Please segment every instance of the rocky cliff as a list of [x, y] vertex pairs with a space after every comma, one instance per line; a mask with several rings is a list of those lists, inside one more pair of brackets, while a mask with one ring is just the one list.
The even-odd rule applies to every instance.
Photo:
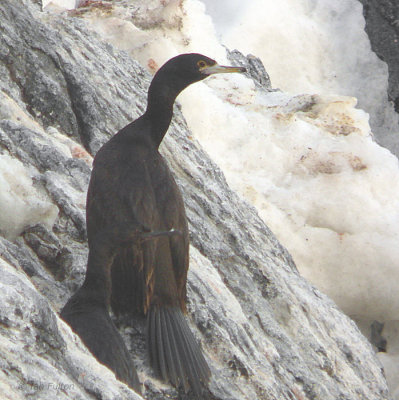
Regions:
[[[13, 399], [140, 399], [137, 395], [115, 379], [112, 373], [95, 361], [79, 340], [58, 317], [59, 310], [80, 284], [84, 276], [87, 253], [84, 217], [84, 205], [92, 157], [98, 149], [110, 136], [143, 111], [150, 77], [138, 63], [104, 43], [86, 28], [83, 22], [65, 15], [55, 16], [41, 12], [39, 5], [26, 0], [3, 0], [0, 5], [0, 106], [0, 179], [2, 186], [0, 197], [0, 363], [0, 383], [2, 398]], [[313, 287], [299, 275], [289, 255], [258, 216], [256, 211], [229, 188], [222, 173], [191, 136], [178, 105], [173, 122], [161, 149], [173, 171], [184, 195], [191, 232], [191, 260], [188, 289], [190, 325], [201, 343], [213, 374], [208, 397], [212, 399], [332, 399], [388, 399], [389, 395], [382, 371], [371, 346], [360, 333], [354, 323], [339, 310], [332, 301]], [[116, 322], [137, 365], [145, 399], [190, 398], [155, 379], [146, 364], [142, 320]]]
[[366, 28], [373, 50], [381, 59], [387, 63], [389, 70], [389, 86], [388, 95], [390, 100], [394, 102], [396, 112], [399, 112], [399, 46], [399, 4], [394, 0], [359, 0], [363, 5], [363, 12], [366, 22]]

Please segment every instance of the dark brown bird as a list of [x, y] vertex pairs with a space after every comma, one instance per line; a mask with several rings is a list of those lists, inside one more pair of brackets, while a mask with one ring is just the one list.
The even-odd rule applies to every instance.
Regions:
[[[208, 382], [210, 370], [196, 341], [183, 315], [186, 311], [186, 285], [189, 262], [189, 237], [187, 220], [182, 196], [169, 168], [158, 149], [172, 119], [174, 102], [179, 93], [189, 85], [217, 73], [244, 72], [245, 68], [220, 66], [213, 60], [200, 54], [183, 54], [171, 59], [158, 70], [149, 87], [147, 111], [139, 118], [122, 129], [99, 150], [95, 158], [87, 198], [87, 227], [90, 257], [99, 258], [92, 253], [105, 251], [97, 243], [99, 232], [108, 232], [119, 227], [124, 230], [127, 224], [135, 234], [128, 245], [118, 246], [111, 264], [111, 282], [105, 286], [107, 296], [111, 295], [111, 305], [115, 314], [138, 313], [147, 315], [147, 339], [150, 364], [160, 378], [170, 381], [176, 387], [182, 386], [186, 392], [191, 387], [198, 397], [202, 394], [202, 383]], [[96, 276], [97, 264], [89, 262], [86, 280], [92, 275]], [[162, 233], [146, 241], [140, 236], [147, 232], [151, 237], [153, 231]], [[102, 241], [102, 246], [112, 246], [113, 240], [108, 245]], [[168, 234], [173, 229], [175, 233]]]

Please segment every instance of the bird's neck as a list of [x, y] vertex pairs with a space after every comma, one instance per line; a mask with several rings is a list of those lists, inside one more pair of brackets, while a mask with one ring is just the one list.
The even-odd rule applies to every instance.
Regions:
[[151, 135], [154, 142], [157, 147], [160, 145], [167, 131], [173, 116], [173, 107], [175, 100], [178, 95], [187, 85], [182, 86], [178, 85], [171, 85], [165, 84], [165, 81], [156, 76], [155, 76], [149, 88], [147, 108], [143, 117], [149, 121], [151, 125]]

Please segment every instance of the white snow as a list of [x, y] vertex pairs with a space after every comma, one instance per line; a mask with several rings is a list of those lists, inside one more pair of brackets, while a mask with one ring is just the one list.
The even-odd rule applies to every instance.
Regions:
[[49, 8], [62, 10], [63, 9], [70, 10], [75, 8], [82, 1], [78, 0], [41, 0], [43, 10], [44, 9]]
[[29, 172], [20, 161], [3, 153], [0, 157], [0, 202], [1, 206], [0, 223], [0, 234], [10, 240], [14, 240], [26, 227], [40, 222], [51, 228], [58, 214], [58, 208], [50, 202], [48, 198], [35, 187]]
[[364, 29], [365, 23], [362, 13], [362, 6], [358, 0], [287, 0], [280, 2], [269, 0], [250, 0], [246, 2], [227, 0], [203, 0], [207, 7], [207, 11], [212, 17], [221, 41], [230, 48], [237, 48], [245, 54], [251, 53], [261, 58], [271, 78], [273, 85], [283, 90], [298, 93], [340, 94], [358, 97], [359, 106], [371, 114], [372, 123], [380, 128], [379, 132], [387, 134], [392, 127], [399, 133], [398, 118], [387, 98], [388, 72], [387, 65], [378, 58], [371, 50], [370, 42]]
[[399, 319], [399, 297], [393, 296], [396, 283], [392, 286], [392, 277], [399, 278], [399, 247], [394, 245], [398, 238], [399, 214], [399, 177], [398, 160], [387, 150], [375, 144], [370, 137], [366, 113], [354, 108], [353, 98], [302, 95], [291, 97], [279, 94], [266, 95], [270, 104], [266, 106], [259, 101], [242, 107], [227, 104], [208, 89], [193, 88], [182, 96], [183, 111], [194, 133], [225, 172], [230, 184], [256, 206], [263, 218], [284, 245], [289, 249], [302, 273], [330, 296], [350, 315], [361, 315], [380, 320]]
[[[0, 154], [0, 234], [10, 240], [14, 240], [27, 227], [38, 223], [42, 223], [51, 228], [58, 214], [58, 208], [53, 204], [45, 193], [34, 185], [33, 178], [37, 171], [29, 171], [20, 161], [4, 152]], [[8, 96], [3, 91], [0, 95], [0, 119], [5, 119], [12, 120], [34, 130], [41, 130], [40, 125], [24, 110], [14, 101]]]

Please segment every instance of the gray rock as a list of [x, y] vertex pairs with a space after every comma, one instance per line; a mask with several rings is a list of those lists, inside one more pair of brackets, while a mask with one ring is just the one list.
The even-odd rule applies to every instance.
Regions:
[[269, 91], [272, 91], [272, 87], [270, 78], [260, 58], [250, 54], [245, 57], [242, 53], [236, 50], [229, 51], [227, 48], [227, 56], [230, 61], [235, 65], [244, 66], [247, 70], [246, 75], [252, 79], [258, 89]]
[[[0, 259], [0, 283], [1, 293], [0, 316], [0, 363], [1, 367], [0, 378], [0, 385], [2, 389], [2, 398], [13, 399], [21, 399], [28, 398], [44, 400], [49, 399], [87, 399], [95, 397], [105, 399], [126, 399], [137, 400], [142, 398], [117, 381], [112, 373], [104, 367], [97, 363], [83, 346], [80, 341], [76, 341], [67, 325], [58, 318], [47, 299], [40, 294], [32, 283], [16, 264], [10, 264]], [[7, 243], [2, 239], [1, 246], [9, 247]]]
[[384, 61], [387, 63], [389, 71], [389, 88], [388, 95], [390, 100], [394, 102], [396, 112], [399, 112], [399, 3], [395, 0], [359, 0], [363, 5], [363, 12], [366, 22], [366, 31], [370, 39], [373, 51]]
[[[365, 30], [369, 37], [372, 49], [377, 55], [382, 60], [387, 64], [389, 73], [388, 84], [388, 99], [393, 102], [396, 113], [399, 113], [399, 3], [395, 0], [359, 0], [363, 5], [363, 12], [366, 22]], [[394, 154], [399, 158], [399, 141], [398, 136], [399, 128], [398, 124], [392, 121], [392, 126], [394, 135], [387, 134], [386, 129], [371, 121], [372, 127], [378, 142], [389, 149]], [[381, 121], [376, 122], [381, 123]]]
[[[0, 387], [7, 398], [60, 399], [137, 399], [141, 398], [115, 379], [113, 374], [91, 357], [80, 341], [58, 317], [57, 312], [81, 283], [84, 275], [87, 253], [84, 226], [84, 199], [90, 172], [81, 144], [92, 154], [114, 133], [143, 111], [150, 77], [134, 60], [104, 44], [78, 20], [65, 15], [55, 16], [40, 12], [40, 6], [27, 0], [3, 0], [0, 4], [0, 39], [1, 101], [0, 146], [1, 152], [17, 159], [30, 171], [35, 184], [58, 208], [59, 214], [51, 230], [44, 222], [26, 226], [14, 243], [0, 238]], [[339, 310], [332, 301], [300, 277], [290, 256], [259, 217], [256, 211], [229, 188], [223, 174], [191, 136], [180, 110], [176, 107], [174, 120], [161, 148], [172, 169], [184, 195], [191, 232], [191, 264], [188, 283], [189, 317], [192, 330], [200, 341], [213, 373], [208, 399], [318, 399], [329, 400], [388, 399], [388, 391], [380, 365], [371, 347], [352, 321]], [[154, 378], [145, 361], [144, 320], [116, 320], [137, 367], [147, 399], [191, 399], [190, 394], [184, 395]], [[67, 152], [66, 147], [80, 150]]]

